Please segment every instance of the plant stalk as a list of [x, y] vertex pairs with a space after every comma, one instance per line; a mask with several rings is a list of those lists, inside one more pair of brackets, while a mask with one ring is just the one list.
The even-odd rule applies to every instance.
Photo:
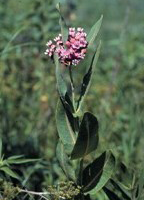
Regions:
[[69, 66], [69, 73], [71, 86], [72, 96], [72, 101], [74, 112], [75, 113], [76, 112], [75, 101], [75, 96], [74, 91], [75, 87], [74, 89], [74, 84], [72, 72], [72, 66]]

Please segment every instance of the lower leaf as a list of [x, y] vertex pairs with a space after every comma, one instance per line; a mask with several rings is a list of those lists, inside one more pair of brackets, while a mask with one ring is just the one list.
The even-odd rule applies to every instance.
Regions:
[[[100, 167], [98, 173], [99, 174], [99, 178], [97, 174], [98, 180], [99, 181], [95, 181], [95, 185], [93, 185], [93, 187], [88, 188], [84, 189], [85, 192], [89, 192], [90, 194], [94, 194], [96, 193], [103, 188], [108, 181], [111, 177], [113, 174], [115, 167], [115, 158], [111, 152], [106, 152], [108, 153], [104, 153], [98, 158], [97, 159], [95, 163], [95, 166], [97, 166], [101, 165], [101, 169]], [[103, 166], [102, 164], [103, 162]]]
[[71, 180], [75, 181], [75, 173], [72, 165], [71, 164], [69, 159], [65, 152], [64, 146], [60, 140], [59, 143], [58, 143], [56, 151], [57, 157], [62, 168], [67, 178]]

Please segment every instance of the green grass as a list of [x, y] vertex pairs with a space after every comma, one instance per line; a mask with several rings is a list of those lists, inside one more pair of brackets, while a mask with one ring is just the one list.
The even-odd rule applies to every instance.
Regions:
[[[31, 190], [40, 190], [48, 185], [57, 183], [60, 179], [64, 180], [65, 178], [59, 166], [55, 153], [55, 148], [57, 141], [57, 133], [55, 121], [55, 108], [57, 101], [57, 96], [54, 73], [55, 69], [53, 63], [45, 57], [44, 53], [45, 49], [45, 43], [59, 32], [60, 28], [58, 24], [58, 14], [55, 8], [55, 2], [50, 0], [46, 1], [35, 0], [31, 1], [3, 0], [0, 4], [0, 111], [0, 134], [2, 138], [6, 157], [10, 155], [23, 154], [31, 158], [42, 158], [41, 164], [22, 166], [16, 168], [23, 178], [23, 183]], [[106, 147], [113, 150], [118, 160], [122, 161], [139, 173], [143, 160], [143, 153], [144, 139], [143, 135], [144, 119], [143, 87], [144, 77], [144, 51], [143, 20], [144, 14], [142, 8], [144, 5], [143, 1], [131, 1], [129, 4], [124, 1], [91, 0], [91, 2], [84, 0], [77, 1], [73, 1], [73, 7], [63, 2], [63, 12], [68, 25], [72, 27], [77, 26], [83, 27], [88, 31], [102, 13], [104, 16], [103, 24], [99, 36], [102, 40], [102, 48], [101, 53], [90, 90], [87, 97], [85, 105], [87, 109], [97, 115], [100, 123], [100, 144], [99, 151], [103, 151]], [[75, 68], [75, 81], [78, 86], [82, 76], [80, 75], [85, 73], [94, 50], [94, 47], [89, 53], [85, 62], [82, 62], [79, 66]], [[98, 200], [105, 200], [104, 196], [100, 192]]]

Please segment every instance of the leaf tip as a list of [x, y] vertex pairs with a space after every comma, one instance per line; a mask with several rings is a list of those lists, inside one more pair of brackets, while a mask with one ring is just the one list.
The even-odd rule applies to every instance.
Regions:
[[56, 4], [56, 8], [59, 12], [60, 11], [60, 2]]

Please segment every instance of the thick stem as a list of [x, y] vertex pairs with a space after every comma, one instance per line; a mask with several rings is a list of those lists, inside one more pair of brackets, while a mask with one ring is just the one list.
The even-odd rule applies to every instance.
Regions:
[[74, 87], [74, 83], [72, 73], [72, 66], [69, 66], [69, 73], [71, 86], [72, 94], [72, 100], [74, 111], [75, 112], [76, 112], [75, 101]]
[[74, 89], [74, 83], [72, 73], [72, 66], [69, 66], [69, 72], [71, 84], [73, 89]]
[[74, 114], [73, 112], [74, 116], [75, 120], [74, 118], [74, 125], [76, 135], [77, 134], [79, 130], [79, 118], [75, 116], [76, 112], [76, 105], [75, 98], [75, 94], [74, 90], [75, 90], [73, 78], [72, 70], [72, 66], [69, 66], [69, 70], [70, 82], [71, 86], [72, 98], [73, 110]]
[[82, 186], [82, 178], [83, 170], [83, 166], [84, 158], [82, 158], [80, 162], [80, 170], [79, 174], [80, 182], [80, 186]]

